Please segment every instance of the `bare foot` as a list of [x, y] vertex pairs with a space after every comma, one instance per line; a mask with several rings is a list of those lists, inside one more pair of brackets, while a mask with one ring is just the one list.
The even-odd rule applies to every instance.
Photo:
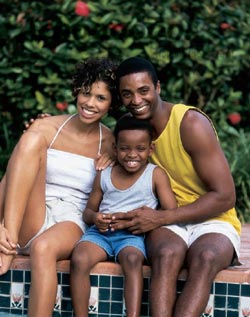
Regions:
[[7, 255], [3, 253], [0, 253], [0, 275], [3, 275], [4, 274], [9, 270], [13, 260], [15, 256], [16, 255]]

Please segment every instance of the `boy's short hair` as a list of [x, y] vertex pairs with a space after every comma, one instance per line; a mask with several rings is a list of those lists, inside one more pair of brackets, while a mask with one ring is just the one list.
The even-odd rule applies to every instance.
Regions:
[[138, 119], [134, 117], [130, 114], [126, 114], [123, 116], [117, 121], [114, 131], [115, 142], [117, 143], [118, 139], [119, 132], [125, 130], [143, 130], [147, 132], [148, 132], [149, 138], [149, 142], [151, 143], [153, 139], [153, 128], [149, 121], [148, 120]]
[[155, 68], [150, 61], [147, 60], [141, 57], [136, 56], [138, 57], [133, 57], [126, 59], [122, 62], [120, 64], [117, 69], [116, 74], [117, 80], [118, 82], [117, 87], [119, 87], [119, 81], [121, 77], [135, 73], [143, 72], [147, 72], [151, 78], [154, 85], [156, 87], [158, 81], [158, 77]]

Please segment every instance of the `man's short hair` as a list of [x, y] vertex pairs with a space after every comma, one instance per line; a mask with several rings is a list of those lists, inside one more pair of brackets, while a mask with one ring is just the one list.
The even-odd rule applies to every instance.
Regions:
[[152, 63], [145, 59], [137, 56], [138, 57], [132, 57], [125, 60], [118, 66], [116, 73], [116, 75], [118, 83], [118, 88], [119, 86], [119, 81], [121, 77], [131, 74], [136, 73], [143, 72], [147, 72], [151, 78], [154, 85], [156, 87], [158, 81], [158, 77], [155, 68], [152, 64]]

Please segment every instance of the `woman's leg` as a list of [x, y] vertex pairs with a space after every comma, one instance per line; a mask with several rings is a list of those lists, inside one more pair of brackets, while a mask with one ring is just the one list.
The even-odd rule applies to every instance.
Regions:
[[[43, 138], [39, 134], [32, 132], [26, 132], [21, 138], [14, 150], [8, 164], [4, 181], [1, 185], [2, 187], [0, 193], [5, 195], [3, 204], [3, 198], [0, 198], [1, 204], [4, 209], [0, 211], [4, 219], [4, 225], [10, 235], [12, 242], [24, 245], [40, 230], [45, 218], [45, 191], [46, 165], [47, 147]], [[7, 255], [1, 252], [1, 261], [0, 274], [4, 274], [9, 268], [13, 259], [13, 255]]]
[[57, 289], [57, 281], [56, 262], [59, 260], [68, 259], [71, 255], [73, 248], [82, 235], [81, 229], [73, 222], [66, 221], [66, 222], [57, 223], [33, 240], [30, 251], [31, 265], [31, 284], [29, 297], [28, 314], [29, 317], [51, 317], [55, 304]]
[[71, 295], [73, 304], [74, 312], [74, 317], [88, 317], [88, 309], [90, 293], [90, 272], [93, 267], [96, 263], [101, 262], [107, 260], [107, 255], [105, 251], [97, 245], [90, 242], [85, 241], [79, 243], [75, 248], [72, 255], [71, 262], [70, 282], [71, 286]]
[[141, 304], [143, 287], [143, 268], [144, 256], [142, 252], [138, 249], [133, 247], [126, 247], [122, 249], [118, 255], [118, 259], [122, 267], [125, 277], [125, 285], [124, 289], [126, 309], [126, 317], [139, 317], [140, 315]]

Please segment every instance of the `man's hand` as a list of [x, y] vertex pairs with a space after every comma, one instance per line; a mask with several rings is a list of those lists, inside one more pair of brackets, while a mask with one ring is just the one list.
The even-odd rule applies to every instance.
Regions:
[[24, 122], [25, 130], [22, 131], [25, 132], [29, 129], [29, 128], [35, 121], [37, 119], [43, 119], [43, 118], [51, 116], [50, 114], [46, 113], [41, 113], [43, 114], [38, 114], [36, 119], [32, 118], [28, 121], [26, 121]]
[[112, 231], [118, 230], [125, 229], [129, 230], [132, 234], [140, 234], [145, 233], [161, 226], [161, 212], [157, 210], [152, 209], [146, 206], [142, 207], [126, 213], [121, 213], [121, 212], [113, 214], [112, 219], [112, 223], [109, 225]]

